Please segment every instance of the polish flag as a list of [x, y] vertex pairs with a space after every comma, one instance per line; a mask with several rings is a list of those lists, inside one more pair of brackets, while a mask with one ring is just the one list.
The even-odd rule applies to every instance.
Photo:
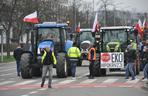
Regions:
[[92, 33], [93, 32], [99, 32], [100, 28], [100, 25], [98, 21], [98, 14], [96, 12], [95, 19], [93, 25]]
[[80, 33], [80, 23], [79, 21], [77, 28], [76, 27], [76, 32]]
[[135, 25], [137, 26], [135, 26], [138, 31], [139, 35], [140, 33], [141, 39], [143, 37], [142, 24], [141, 20], [139, 19], [137, 24]]
[[144, 29], [148, 27], [148, 22], [147, 24], [146, 19], [144, 19], [143, 26]]
[[24, 17], [23, 20], [25, 22], [35, 23], [39, 23], [39, 21], [37, 17], [37, 11], [34, 12]]

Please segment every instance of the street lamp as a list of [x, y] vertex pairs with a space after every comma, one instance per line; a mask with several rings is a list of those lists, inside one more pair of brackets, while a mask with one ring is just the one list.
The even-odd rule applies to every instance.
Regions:
[[1, 62], [3, 62], [3, 28], [4, 27], [0, 26], [0, 30], [1, 38]]

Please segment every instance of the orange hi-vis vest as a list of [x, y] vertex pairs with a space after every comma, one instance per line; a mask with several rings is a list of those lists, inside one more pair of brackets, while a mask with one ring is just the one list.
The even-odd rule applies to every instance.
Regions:
[[[96, 60], [96, 49], [92, 47], [92, 49], [91, 47], [88, 53], [88, 60]], [[93, 54], [92, 52], [93, 50]]]

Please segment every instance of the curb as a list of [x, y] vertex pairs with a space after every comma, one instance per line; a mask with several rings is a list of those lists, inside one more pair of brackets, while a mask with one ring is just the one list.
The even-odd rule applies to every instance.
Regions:
[[12, 62], [0, 62], [0, 65], [9, 64], [14, 64], [16, 62], [14, 61]]

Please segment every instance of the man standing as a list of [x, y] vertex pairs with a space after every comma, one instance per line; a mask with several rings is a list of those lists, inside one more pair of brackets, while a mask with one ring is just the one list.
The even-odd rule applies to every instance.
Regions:
[[92, 79], [94, 78], [94, 63], [96, 60], [96, 52], [95, 45], [93, 45], [90, 49], [88, 53], [88, 59], [90, 62], [89, 67], [89, 71], [90, 73], [89, 78]]
[[42, 70], [42, 80], [41, 87], [43, 87], [45, 82], [47, 71], [49, 72], [49, 77], [48, 75], [49, 79], [48, 84], [48, 88], [52, 88], [51, 84], [52, 82], [52, 72], [53, 64], [56, 64], [57, 63], [53, 50], [51, 50], [48, 46], [46, 49], [45, 47], [44, 53], [43, 53], [41, 61], [43, 65]]
[[130, 78], [129, 77], [129, 72], [131, 75], [132, 79], [130, 80], [135, 80], [134, 66], [136, 61], [136, 50], [135, 50], [131, 48], [132, 49], [128, 48], [130, 49], [127, 49], [127, 60], [126, 71], [125, 69], [126, 73], [125, 72], [126, 76], [126, 79]]
[[20, 76], [20, 71], [21, 67], [20, 63], [22, 52], [23, 54], [23, 49], [22, 49], [20, 44], [18, 44], [16, 49], [14, 50], [13, 55], [16, 61], [17, 69], [17, 75]]
[[71, 79], [76, 79], [75, 76], [77, 63], [78, 63], [79, 58], [81, 55], [80, 51], [78, 47], [76, 47], [76, 43], [74, 41], [73, 46], [74, 47], [69, 48], [68, 53], [67, 52], [68, 56], [70, 62], [72, 75], [73, 78]]

